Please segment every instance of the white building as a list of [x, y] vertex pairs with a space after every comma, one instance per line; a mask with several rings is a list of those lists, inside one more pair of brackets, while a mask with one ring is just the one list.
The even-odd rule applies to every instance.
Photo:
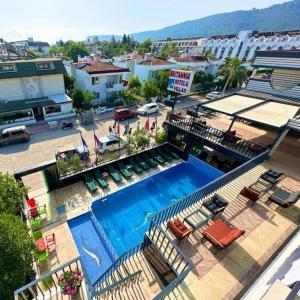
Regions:
[[119, 67], [109, 63], [98, 61], [83, 61], [76, 63], [71, 64], [71, 73], [76, 79], [76, 86], [83, 90], [87, 90], [95, 94], [95, 99], [92, 104], [99, 104], [108, 100], [112, 97], [116, 95], [121, 91], [127, 88], [127, 83], [125, 77], [129, 74], [129, 70], [126, 68]]
[[[210, 48], [215, 57], [219, 59], [223, 59], [228, 56], [232, 57], [238, 57], [246, 62], [254, 59], [255, 51], [258, 50], [293, 50], [300, 49], [300, 30], [273, 32], [260, 32], [248, 30], [241, 31], [237, 34], [222, 35], [195, 39], [183, 39], [179, 40], [173, 39], [168, 39], [164, 41], [156, 41], [152, 44], [158, 51], [166, 44], [173, 43], [181, 52], [192, 54], [197, 53], [201, 53]], [[190, 47], [191, 40], [192, 40], [195, 45], [194, 47]]]
[[48, 42], [36, 41], [33, 40], [33, 38], [28, 38], [28, 40], [16, 41], [9, 43], [13, 45], [20, 54], [22, 54], [26, 51], [34, 51], [40, 53], [40, 54], [45, 56], [49, 55], [50, 46]]
[[0, 128], [3, 128], [15, 125], [22, 125], [34, 124], [38, 121], [51, 121], [75, 116], [72, 101], [65, 93], [65, 89], [63, 75], [65, 69], [60, 59], [46, 58], [44, 59], [21, 60], [0, 62]]
[[153, 43], [153, 47], [156, 53], [160, 53], [158, 52], [166, 45], [172, 45], [176, 46], [181, 53], [193, 55], [200, 54], [200, 49], [202, 45], [203, 41], [203, 38], [193, 38], [179, 39], [175, 39], [167, 38], [169, 39], [154, 41]]
[[142, 56], [139, 55], [134, 58], [125, 60], [115, 60], [114, 63], [115, 64], [121, 67], [125, 67], [129, 69], [131, 73], [131, 76], [138, 76], [140, 82], [144, 82], [144, 81], [156, 78], [158, 72], [161, 71], [166, 70], [170, 70], [178, 67], [176, 64], [166, 60], [162, 58], [154, 57], [149, 57], [144, 59]]

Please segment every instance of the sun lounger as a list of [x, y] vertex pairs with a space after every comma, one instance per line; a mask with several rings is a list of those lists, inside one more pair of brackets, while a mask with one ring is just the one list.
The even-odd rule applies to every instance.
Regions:
[[123, 176], [127, 179], [133, 176], [132, 175], [132, 174], [123, 163], [124, 162], [119, 162], [121, 161], [117, 162], [118, 167]]
[[179, 159], [180, 157], [173, 151], [172, 151], [170, 147], [166, 146], [165, 148], [164, 146], [164, 150], [165, 150], [175, 159]]
[[95, 169], [94, 175], [97, 181], [101, 188], [107, 188], [108, 186], [108, 184], [106, 180], [102, 175], [99, 169], [97, 169], [96, 171]]
[[227, 224], [221, 219], [217, 219], [217, 220], [201, 232], [204, 238], [206, 239], [215, 246], [220, 249], [223, 249], [227, 247], [231, 244], [238, 238], [246, 232], [244, 230], [240, 230], [236, 228], [231, 224]]
[[115, 182], [119, 182], [122, 181], [122, 178], [117, 170], [111, 165], [110, 165], [106, 168], [108, 168], [108, 172]]
[[169, 162], [173, 160], [173, 158], [167, 153], [160, 148], [158, 148], [157, 151], [165, 160]]
[[262, 193], [257, 191], [252, 188], [248, 187], [245, 186], [240, 192], [240, 196], [241, 195], [247, 199], [252, 201], [253, 203], [253, 205], [257, 202], [260, 197]]
[[134, 171], [138, 174], [139, 174], [143, 173], [143, 169], [132, 159], [134, 158], [130, 158], [128, 161]]
[[152, 167], [157, 167], [158, 165], [158, 163], [151, 157], [146, 153], [143, 153], [142, 156], [145, 162], [151, 166]]
[[88, 174], [83, 174], [84, 182], [90, 192], [93, 192], [97, 190], [97, 187], [95, 182], [93, 178]]
[[150, 150], [150, 154], [159, 164], [163, 164], [167, 161], [165, 159], [154, 150]]
[[139, 165], [145, 170], [149, 170], [150, 168], [150, 167], [144, 160], [143, 161], [139, 155], [135, 157], [135, 159], [138, 165]]
[[207, 210], [213, 214], [213, 216], [220, 215], [225, 209], [229, 203], [227, 200], [217, 194], [214, 194], [212, 197], [204, 202], [203, 205]]
[[264, 173], [260, 176], [261, 179], [270, 183], [274, 185], [275, 185], [284, 177], [284, 173], [280, 172], [272, 171], [274, 170], [270, 169]]
[[297, 202], [300, 198], [300, 190], [296, 191], [295, 192], [290, 190], [285, 187], [279, 187], [281, 188], [276, 188], [274, 192], [269, 196], [268, 200], [284, 208], [290, 207], [291, 206]]

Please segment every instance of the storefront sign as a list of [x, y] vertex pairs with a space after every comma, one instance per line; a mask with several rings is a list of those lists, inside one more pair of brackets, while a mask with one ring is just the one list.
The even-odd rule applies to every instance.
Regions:
[[168, 84], [167, 89], [170, 91], [176, 92], [182, 94], [187, 94], [191, 91], [190, 90], [192, 84], [194, 73], [193, 71], [179, 70], [171, 70], [171, 74], [168, 80]]

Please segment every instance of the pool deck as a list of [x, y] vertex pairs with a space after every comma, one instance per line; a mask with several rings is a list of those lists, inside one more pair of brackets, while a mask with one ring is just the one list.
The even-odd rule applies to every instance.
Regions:
[[[300, 189], [300, 158], [296, 156], [300, 152], [299, 141], [293, 135], [288, 134], [283, 142], [270, 159], [223, 187], [218, 192], [231, 201], [223, 215], [234, 225], [246, 231], [245, 235], [237, 240], [226, 249], [217, 251], [208, 243], [202, 243], [201, 229], [191, 234], [189, 238], [181, 242], [179, 246], [193, 261], [194, 267], [182, 283], [167, 299], [206, 299], [211, 300], [240, 298], [242, 293], [250, 286], [263, 268], [276, 253], [284, 243], [288, 241], [299, 227], [300, 221], [300, 201], [295, 205], [287, 209], [281, 209], [276, 204], [265, 203], [269, 194], [265, 194], [254, 206], [241, 197], [237, 198], [238, 194], [242, 188], [255, 182], [262, 172], [269, 168], [285, 172], [286, 176], [277, 186], [284, 186], [293, 190]], [[55, 232], [57, 236], [57, 249], [49, 266], [41, 268], [39, 272], [43, 273], [79, 255], [66, 221], [89, 210], [92, 201], [101, 197], [102, 193], [91, 196], [82, 181], [48, 193], [42, 173], [36, 173], [22, 178], [24, 183], [31, 187], [29, 197], [35, 196], [40, 204], [46, 204], [48, 213], [42, 230], [44, 234]], [[130, 295], [128, 299], [150, 299], [162, 289], [163, 285], [143, 254], [132, 256], [137, 268], [143, 271], [141, 279], [120, 295]], [[259, 127], [255, 127], [241, 122], [236, 122], [233, 128], [247, 139], [252, 139], [265, 144], [273, 141], [276, 137], [276, 132]], [[133, 176], [132, 180], [116, 185], [110, 178], [111, 193], [161, 171], [161, 168], [151, 172], [145, 172], [143, 176]], [[226, 117], [214, 116], [208, 120], [208, 125], [221, 129], [228, 128], [231, 120]], [[114, 299], [126, 299], [126, 296], [115, 295]], [[182, 212], [179, 217], [183, 218], [188, 212]], [[189, 212], [201, 206], [195, 205]], [[169, 234], [170, 238], [174, 239], [173, 235]]]

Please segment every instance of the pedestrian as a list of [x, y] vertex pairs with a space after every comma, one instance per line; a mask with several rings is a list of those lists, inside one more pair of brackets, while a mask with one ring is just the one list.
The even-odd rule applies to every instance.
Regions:
[[154, 132], [152, 131], [156, 128], [155, 127], [152, 123], [152, 125], [150, 129], [152, 134]]
[[152, 124], [153, 129], [155, 129], [156, 125], [156, 122], [154, 120]]
[[111, 126], [109, 126], [109, 134], [112, 134], [113, 130]]
[[137, 125], [137, 130], [141, 129], [140, 128], [140, 122], [138, 122]]

